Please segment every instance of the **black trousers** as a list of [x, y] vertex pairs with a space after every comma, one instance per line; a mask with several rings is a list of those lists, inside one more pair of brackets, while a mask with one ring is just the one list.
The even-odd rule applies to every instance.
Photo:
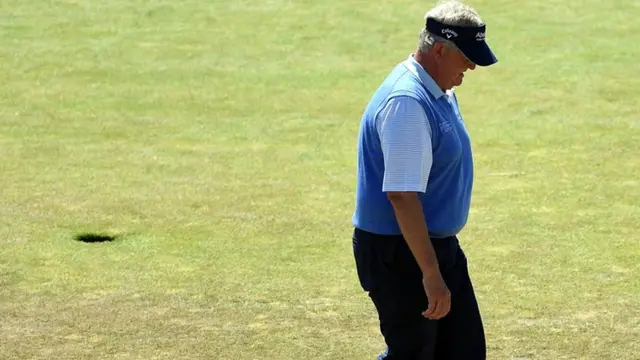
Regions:
[[431, 320], [423, 317], [422, 312], [428, 308], [428, 301], [422, 283], [422, 273], [402, 235], [394, 236], [378, 235], [355, 229], [353, 236], [353, 248], [357, 271], [361, 286], [369, 295], [378, 313], [380, 329], [388, 348], [377, 360], [486, 360], [485, 338], [482, 320], [468, 271], [466, 257], [456, 237], [452, 237], [432, 240], [442, 275], [451, 293], [451, 308], [449, 314], [439, 320]]

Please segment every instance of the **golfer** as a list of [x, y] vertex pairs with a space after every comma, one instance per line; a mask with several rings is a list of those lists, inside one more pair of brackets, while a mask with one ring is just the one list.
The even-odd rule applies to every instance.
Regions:
[[472, 8], [456, 1], [446, 1], [427, 11], [417, 50], [393, 69], [373, 95], [362, 116], [358, 139], [356, 204], [353, 216], [353, 248], [359, 282], [371, 299], [379, 317], [380, 331], [388, 347], [378, 360], [477, 360], [486, 358], [486, 346], [482, 320], [468, 271], [466, 257], [456, 236], [464, 227], [468, 219], [474, 172], [470, 139], [460, 112], [454, 88], [462, 84], [466, 71], [496, 63], [497, 59], [485, 41], [486, 28], [478, 13]]

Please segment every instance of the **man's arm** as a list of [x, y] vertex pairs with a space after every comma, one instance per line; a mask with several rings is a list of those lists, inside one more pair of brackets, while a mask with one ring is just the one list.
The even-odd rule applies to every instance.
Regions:
[[386, 193], [394, 209], [396, 217], [403, 235], [417, 262], [425, 278], [432, 278], [439, 275], [439, 265], [433, 247], [429, 238], [428, 231], [421, 203], [416, 192], [406, 192], [395, 191]]
[[400, 97], [391, 100], [380, 114], [378, 126], [385, 166], [385, 172], [383, 182], [383, 190], [387, 195], [394, 209], [396, 217], [404, 238], [423, 274], [423, 284], [429, 300], [429, 307], [423, 315], [436, 319], [447, 314], [450, 304], [450, 294], [441, 276], [436, 255], [430, 240], [422, 206], [417, 194], [425, 192], [432, 163], [431, 129], [426, 115], [420, 104], [414, 98]]

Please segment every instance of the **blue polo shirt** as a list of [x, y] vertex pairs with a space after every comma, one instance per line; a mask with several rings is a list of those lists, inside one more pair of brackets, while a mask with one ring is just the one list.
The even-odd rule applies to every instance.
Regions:
[[473, 163], [470, 139], [461, 116], [454, 91], [443, 92], [428, 73], [411, 56], [393, 69], [373, 95], [362, 116], [357, 145], [357, 173], [356, 202], [352, 220], [355, 227], [377, 234], [390, 235], [401, 234], [393, 208], [385, 193], [392, 191], [416, 191], [420, 199], [430, 236], [436, 238], [456, 235], [462, 230], [468, 219], [473, 181]]

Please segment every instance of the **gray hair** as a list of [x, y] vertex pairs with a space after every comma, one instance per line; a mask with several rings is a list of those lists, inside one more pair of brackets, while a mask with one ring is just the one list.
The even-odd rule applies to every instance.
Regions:
[[[428, 11], [425, 15], [425, 19], [432, 18], [444, 24], [458, 26], [477, 26], [483, 23], [479, 15], [475, 9], [456, 0], [444, 0], [439, 2], [437, 6]], [[418, 47], [421, 52], [427, 52], [431, 50], [434, 44], [438, 43], [442, 43], [446, 46], [455, 49], [456, 47], [454, 43], [444, 38], [428, 32], [425, 26], [420, 33]]]

